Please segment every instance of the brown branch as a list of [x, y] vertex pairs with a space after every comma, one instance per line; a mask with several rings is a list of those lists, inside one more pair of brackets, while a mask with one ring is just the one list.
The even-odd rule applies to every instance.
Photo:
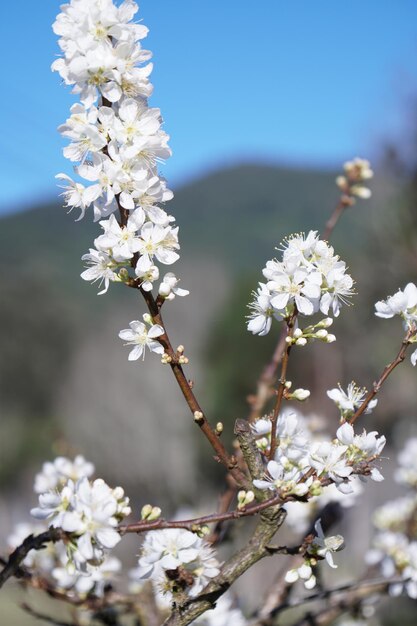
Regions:
[[247, 421], [251, 422], [255, 421], [261, 414], [264, 407], [271, 396], [271, 391], [279, 364], [281, 363], [283, 353], [286, 345], [285, 340], [287, 335], [287, 331], [285, 327], [283, 327], [277, 344], [274, 351], [271, 361], [265, 366], [257, 383], [257, 395], [249, 396], [248, 401], [251, 407], [251, 411]]
[[[205, 516], [184, 520], [170, 520], [160, 519], [150, 522], [145, 520], [126, 525], [120, 525], [117, 530], [122, 536], [128, 533], [140, 533], [154, 530], [172, 528], [183, 528], [196, 533], [202, 526], [214, 523], [228, 521], [255, 515], [278, 505], [283, 505], [288, 502], [295, 501], [306, 502], [309, 495], [297, 496], [293, 494], [286, 494], [277, 490], [275, 495], [255, 504], [249, 504], [245, 509], [241, 510], [237, 509], [223, 513], [216, 513]], [[362, 461], [353, 466], [353, 474], [362, 475], [366, 476], [370, 474], [369, 462], [374, 459], [366, 461]], [[318, 479], [323, 487], [330, 485], [334, 482], [329, 477], [325, 476]], [[269, 493], [265, 490], [265, 494]]]
[[[257, 390], [256, 395], [248, 396], [248, 402], [252, 408], [248, 419], [251, 422], [256, 420], [261, 414], [264, 407], [271, 396], [271, 390], [285, 347], [285, 340], [287, 335], [285, 327], [283, 328], [279, 339], [270, 362], [264, 368], [257, 382]], [[327, 240], [331, 237], [333, 231], [346, 208], [352, 205], [352, 198], [349, 189], [341, 197], [332, 214], [326, 223], [325, 228], [321, 236], [322, 239]]]
[[55, 626], [77, 626], [77, 624], [73, 623], [58, 621], [58, 620], [47, 615], [39, 612], [30, 607], [27, 603], [22, 603], [21, 608], [30, 615], [36, 619], [46, 622]]
[[[291, 560], [291, 565], [285, 563], [279, 572], [274, 582], [263, 598], [257, 613], [257, 621], [252, 626], [272, 626], [275, 621], [275, 616], [282, 610], [290, 604], [289, 599], [295, 588], [294, 584], [286, 582], [285, 576], [289, 568], [296, 569], [301, 566], [304, 561], [305, 556], [301, 553], [300, 555], [295, 554], [292, 559], [286, 559], [287, 562]], [[330, 502], [319, 511], [314, 514], [314, 518], [310, 520], [311, 524], [305, 535], [302, 547], [307, 537], [315, 534], [313, 519], [321, 519], [323, 531], [326, 534], [334, 524], [340, 521], [342, 514], [342, 509], [339, 503]]]
[[[403, 579], [393, 578], [373, 581], [362, 581], [356, 584], [350, 585], [344, 585], [338, 588], [322, 592], [308, 597], [298, 603], [290, 603], [288, 607], [283, 607], [283, 610], [298, 607], [305, 603], [323, 599], [327, 601], [323, 609], [313, 614], [309, 613], [300, 620], [293, 624], [293, 626], [309, 626], [313, 623], [319, 626], [326, 626], [332, 624], [335, 619], [345, 612], [352, 611], [360, 605], [361, 601], [376, 593], [386, 593], [392, 584], [404, 583]], [[259, 626], [254, 624], [250, 626]]]
[[325, 228], [321, 236], [322, 239], [328, 241], [332, 234], [334, 229], [344, 212], [346, 208], [352, 206], [352, 198], [348, 191], [347, 193], [342, 195], [339, 201], [330, 217], [326, 223]]
[[175, 606], [170, 617], [164, 622], [164, 626], [186, 626], [195, 620], [198, 616], [215, 607], [215, 603], [239, 577], [253, 565], [263, 558], [269, 555], [267, 547], [275, 534], [285, 520], [285, 511], [278, 507], [273, 507], [263, 512], [259, 522], [248, 544], [228, 560], [221, 569], [220, 574], [207, 585], [197, 597], [189, 598], [182, 606]]
[[31, 550], [39, 550], [45, 548], [48, 542], [56, 542], [67, 537], [67, 533], [59, 528], [50, 528], [49, 530], [36, 536], [31, 535], [26, 538], [21, 545], [16, 548], [9, 557], [8, 561], [3, 569], [0, 573], [0, 589], [8, 579], [13, 576], [20, 577], [24, 577], [25, 571], [20, 568], [21, 564]]
[[[292, 346], [292, 344], [285, 342], [286, 346], [283, 353], [282, 360], [282, 364], [276, 401], [271, 419], [271, 442], [269, 456], [269, 460], [275, 459], [274, 458], [278, 442], [277, 441], [277, 435], [276, 430], [277, 422], [282, 402], [284, 395], [289, 357]], [[297, 314], [296, 308], [287, 321], [287, 330], [286, 339], [292, 336], [294, 329], [295, 322]]]
[[414, 328], [409, 329], [402, 342], [401, 347], [395, 359], [385, 367], [378, 381], [374, 382], [372, 388], [367, 395], [361, 405], [354, 414], [350, 420], [350, 423], [354, 423], [366, 410], [371, 400], [375, 397], [386, 380], [397, 366], [404, 361], [407, 348], [411, 342], [411, 340], [416, 334], [417, 330]]
[[[196, 422], [215, 452], [215, 458], [224, 465], [235, 480], [238, 486], [249, 488], [247, 479], [245, 475], [238, 466], [237, 460], [233, 455], [229, 455], [219, 437], [208, 421], [191, 388], [189, 381], [185, 375], [177, 354], [173, 348], [165, 325], [161, 314], [161, 310], [164, 300], [159, 298], [155, 299], [153, 295], [150, 291], [146, 291], [142, 288], [138, 279], [131, 279], [125, 284], [129, 287], [139, 290], [144, 299], [154, 323], [160, 325], [164, 331], [164, 335], [157, 338], [163, 347], [170, 360], [169, 364], [188, 406], [194, 417]], [[119, 195], [116, 195], [116, 200], [118, 205], [121, 225], [125, 226], [127, 222], [129, 212], [120, 205]], [[134, 268], [139, 256], [136, 253], [131, 261], [131, 266]]]

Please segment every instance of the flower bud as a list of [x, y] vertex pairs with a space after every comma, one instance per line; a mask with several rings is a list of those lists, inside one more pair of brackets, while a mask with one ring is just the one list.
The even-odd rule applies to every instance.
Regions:
[[290, 396], [293, 399], [300, 401], [305, 401], [310, 395], [310, 391], [305, 389], [299, 388], [294, 391]]
[[347, 186], [347, 180], [345, 176], [338, 176], [336, 179], [336, 184], [340, 189], [345, 190]]
[[151, 514], [153, 508], [151, 504], [147, 504], [143, 506], [141, 510], [141, 519], [143, 520], [147, 520]]
[[237, 495], [238, 503], [238, 510], [241, 510], [245, 508], [247, 504], [249, 504], [254, 500], [255, 496], [253, 491], [248, 491], [240, 490]]
[[319, 339], [324, 339], [328, 336], [328, 332], [326, 329], [322, 328], [315, 333], [315, 337]]
[[307, 343], [307, 339], [303, 337], [301, 337], [295, 341], [296, 345], [301, 346], [305, 346]]
[[328, 343], [332, 343], [332, 342], [336, 341], [336, 336], [332, 334], [328, 334], [326, 338], [326, 342]]
[[153, 521], [157, 520], [161, 516], [161, 512], [162, 512], [160, 507], [152, 507], [151, 513], [149, 515], [147, 519], [149, 520], [147, 521]]
[[218, 422], [216, 425], [216, 434], [220, 435], [223, 431], [224, 427], [222, 422]]
[[195, 411], [194, 414], [194, 419], [197, 423], [201, 423], [204, 419], [204, 416], [202, 412], [200, 411]]
[[166, 283], [162, 282], [159, 287], [158, 294], [159, 292], [159, 295], [165, 298], [167, 298], [171, 293], [171, 286]]
[[323, 328], [327, 328], [330, 327], [333, 323], [333, 318], [329, 317], [325, 318], [316, 326]]
[[351, 188], [351, 193], [356, 196], [362, 199], [368, 199], [370, 198], [372, 194], [370, 189], [360, 185], [353, 185]]
[[145, 313], [144, 315], [143, 313], [143, 319], [145, 323], [152, 325], [153, 323], [153, 321], [152, 317], [149, 313]]
[[119, 277], [122, 282], [125, 282], [130, 279], [129, 274], [127, 268], [121, 268], [118, 273]]
[[293, 333], [293, 337], [297, 339], [303, 336], [303, 332], [300, 328], [296, 328]]
[[315, 480], [310, 487], [310, 494], [313, 496], [319, 496], [322, 494], [323, 490], [323, 488], [320, 482], [321, 481]]

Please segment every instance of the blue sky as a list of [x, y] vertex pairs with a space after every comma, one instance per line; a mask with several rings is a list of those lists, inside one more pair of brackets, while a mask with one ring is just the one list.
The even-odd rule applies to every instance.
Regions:
[[[140, 14], [151, 31], [146, 44], [154, 53], [154, 93], [151, 104], [161, 107], [174, 155], [162, 170], [173, 187], [219, 166], [250, 160], [331, 167], [355, 155], [375, 156], [386, 138], [401, 134], [410, 96], [417, 93], [417, 2], [413, 0], [351, 0], [347, 3], [330, 0], [263, 0], [256, 2], [240, 0], [142, 0]], [[1, 4], [0, 15], [3, 30], [0, 44], [3, 62], [3, 95], [0, 102], [2, 154], [0, 209], [5, 211], [57, 196], [54, 174], [59, 171], [71, 172], [71, 165], [61, 157], [63, 142], [55, 129], [64, 121], [73, 98], [50, 70], [50, 64], [59, 50], [50, 26], [59, 10], [59, 3], [52, 0], [24, 1]]]

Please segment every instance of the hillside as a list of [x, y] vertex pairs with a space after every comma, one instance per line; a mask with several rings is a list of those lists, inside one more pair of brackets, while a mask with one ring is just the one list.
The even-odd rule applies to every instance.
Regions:
[[[126, 369], [126, 355], [117, 342], [117, 331], [141, 312], [130, 291], [114, 286], [106, 296], [97, 298], [95, 288], [80, 280], [81, 256], [91, 245], [100, 228], [87, 219], [77, 223], [58, 205], [48, 205], [1, 219], [0, 257], [4, 271], [1, 276], [2, 303], [0, 309], [0, 406], [3, 417], [0, 428], [0, 453], [3, 459], [0, 479], [14, 476], [17, 467], [49, 452], [51, 440], [66, 437], [76, 449], [93, 440], [98, 418], [108, 425], [108, 432], [103, 430], [101, 447], [105, 449], [115, 420], [126, 420], [126, 447], [135, 439], [136, 427], [129, 421], [135, 409], [136, 396], [127, 402], [127, 378], [138, 376], [138, 370]], [[253, 375], [270, 352], [270, 342], [247, 336], [244, 326], [245, 304], [260, 275], [260, 269], [284, 236], [292, 232], [321, 227], [337, 200], [334, 173], [246, 165], [213, 173], [178, 190], [170, 208], [180, 226], [182, 258], [177, 270], [186, 287], [192, 287], [189, 303], [175, 302], [168, 312], [175, 335], [194, 348], [193, 374], [200, 369], [202, 353], [207, 351], [212, 365], [204, 394], [217, 413], [226, 405], [231, 416], [241, 409]], [[360, 205], [345, 217], [335, 237], [335, 245], [355, 271], [364, 266], [376, 208], [373, 202]], [[346, 326], [353, 336], [369, 316], [353, 318]], [[252, 369], [246, 366], [244, 377], [239, 368], [248, 351], [253, 354]], [[156, 409], [148, 396], [146, 403], [150, 425]], [[146, 397], [147, 375], [140, 369], [142, 395]], [[398, 273], [387, 271], [386, 280], [390, 284]], [[373, 297], [371, 281], [365, 294], [367, 300]], [[124, 399], [124, 406], [113, 401], [117, 396]], [[234, 403], [237, 390], [241, 396], [240, 404]], [[164, 415], [165, 407], [160, 405], [157, 413]], [[114, 387], [110, 393], [109, 379]]]

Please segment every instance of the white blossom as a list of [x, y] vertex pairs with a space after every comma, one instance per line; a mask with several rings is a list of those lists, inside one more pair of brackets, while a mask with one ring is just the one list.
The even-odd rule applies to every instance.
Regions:
[[163, 594], [169, 593], [169, 582], [165, 576], [165, 570], [174, 570], [181, 567], [185, 568], [192, 576], [193, 582], [189, 590], [191, 595], [199, 593], [206, 584], [219, 573], [219, 564], [215, 556], [214, 550], [202, 539], [192, 532], [182, 529], [164, 529], [148, 533], [142, 546], [138, 567], [135, 575], [140, 578], [150, 578], [156, 581]]
[[85, 460], [83, 456], [79, 455], [72, 461], [65, 457], [58, 457], [52, 462], [45, 462], [42, 467], [42, 471], [35, 476], [34, 491], [39, 494], [51, 490], [60, 490], [70, 479], [74, 482], [85, 477], [90, 478], [94, 472], [94, 465], [90, 462]]
[[[353, 280], [346, 271], [346, 265], [334, 252], [333, 248], [318, 238], [317, 231], [311, 231], [306, 235], [294, 235], [284, 240], [282, 261], [274, 259], [267, 262], [262, 272], [269, 282], [261, 284], [250, 306], [254, 311], [249, 317], [248, 330], [255, 334], [266, 335], [270, 328], [272, 317], [286, 318], [296, 311], [301, 315], [309, 316], [321, 310], [326, 316], [331, 308], [335, 317], [339, 315], [341, 303], [347, 303], [353, 293]], [[308, 341], [302, 336], [296, 343], [301, 346]], [[316, 338], [313, 333], [310, 338]]]
[[[67, 544], [67, 551], [68, 563], [73, 565], [79, 570], [85, 570], [86, 564], [96, 566], [102, 563], [108, 551], [120, 541], [120, 536], [116, 529], [120, 521], [131, 512], [129, 501], [125, 496], [123, 489], [119, 487], [112, 489], [101, 479], [97, 479], [91, 482], [86, 474], [90, 474], [91, 468], [82, 463], [83, 459], [79, 456], [77, 467], [66, 459], [59, 459], [53, 465], [57, 467], [62, 467], [65, 472], [66, 481], [63, 485], [58, 482], [54, 487], [50, 486], [54, 481], [38, 480], [38, 487], [46, 486], [47, 490], [39, 495], [39, 506], [32, 509], [31, 513], [36, 519], [46, 520], [49, 526], [62, 529], [70, 534], [71, 538]], [[70, 472], [84, 476], [75, 481], [66, 477]]]
[[309, 461], [311, 465], [316, 471], [319, 477], [326, 473], [336, 484], [340, 485], [345, 479], [349, 477], [353, 470], [351, 466], [347, 465], [346, 452], [349, 446], [339, 445], [329, 442], [323, 442], [314, 446], [313, 450], [311, 451]]
[[179, 279], [171, 272], [165, 274], [159, 287], [158, 293], [166, 300], [171, 300], [175, 298], [175, 296], [183, 297], [189, 295], [189, 291], [178, 287]]
[[84, 280], [94, 282], [98, 281], [100, 288], [104, 284], [104, 288], [98, 292], [98, 296], [107, 292], [110, 284], [110, 282], [119, 282], [120, 278], [115, 270], [118, 269], [119, 265], [108, 253], [91, 248], [88, 253], [82, 256], [82, 260], [87, 262], [87, 269], [81, 273], [81, 278]]
[[311, 545], [314, 549], [314, 553], [325, 558], [330, 567], [337, 568], [333, 560], [333, 553], [341, 549], [344, 544], [344, 538], [340, 535], [333, 536], [326, 538], [324, 535], [321, 524], [321, 520], [320, 519], [315, 522], [314, 527], [317, 534]]
[[143, 360], [145, 356], [145, 349], [147, 346], [149, 350], [158, 354], [164, 354], [164, 349], [157, 339], [159, 337], [164, 334], [164, 329], [159, 324], [150, 324], [148, 329], [146, 322], [147, 322], [148, 317], [145, 313], [144, 318], [144, 323], [137, 320], [130, 322], [130, 329], [124, 329], [119, 332], [119, 337], [127, 342], [125, 345], [132, 345], [134, 346], [129, 354], [128, 359], [130, 361], [137, 360], [142, 357]]
[[311, 478], [303, 482], [299, 482], [302, 475], [299, 470], [293, 467], [287, 471], [282, 464], [270, 460], [267, 465], [268, 474], [264, 480], [260, 479], [256, 479], [252, 482], [256, 488], [263, 490], [268, 489], [273, 491], [278, 490], [290, 494], [294, 494], [299, 496], [304, 495], [308, 492], [312, 482]]
[[[367, 395], [367, 389], [358, 387], [353, 381], [348, 385], [346, 393], [341, 387], [340, 384], [335, 388], [327, 391], [327, 396], [332, 400], [333, 400], [344, 418], [351, 415], [361, 406]], [[377, 404], [378, 400], [373, 398], [369, 403], [365, 411], [365, 414], [370, 414]]]
[[408, 283], [404, 289], [404, 291], [398, 290], [393, 296], [389, 296], [385, 301], [378, 301], [375, 305], [375, 315], [382, 318], [391, 318], [396, 315], [398, 315], [403, 318], [406, 323], [411, 322], [415, 322], [417, 319], [417, 286], [413, 283]]

